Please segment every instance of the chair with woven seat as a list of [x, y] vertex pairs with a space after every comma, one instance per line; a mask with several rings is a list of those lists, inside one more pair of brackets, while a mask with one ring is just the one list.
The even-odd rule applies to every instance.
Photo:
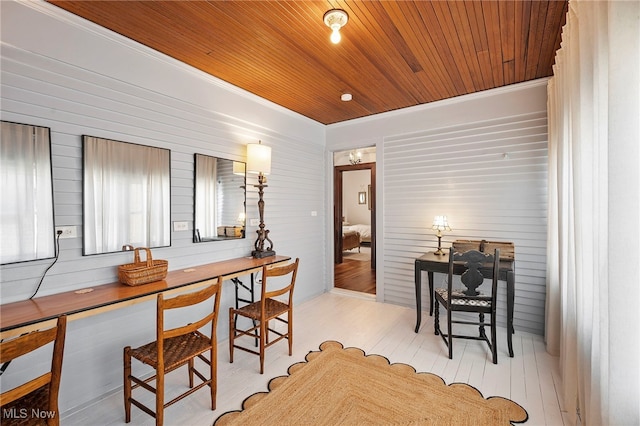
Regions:
[[[50, 426], [59, 425], [58, 397], [61, 375], [67, 320], [66, 316], [60, 316], [55, 327], [40, 331], [35, 331], [11, 340], [0, 342], [0, 363], [4, 364], [53, 342], [53, 352], [50, 370], [36, 378], [0, 394], [0, 411], [2, 415], [1, 425], [25, 425], [46, 424]], [[34, 415], [36, 411], [38, 415]]]
[[[163, 425], [164, 409], [194, 392], [206, 386], [210, 387], [211, 409], [215, 411], [216, 403], [217, 377], [217, 348], [216, 333], [222, 283], [222, 276], [216, 282], [200, 290], [166, 299], [161, 292], [157, 297], [156, 340], [133, 349], [129, 346], [124, 348], [124, 388], [125, 422], [130, 422], [132, 404], [156, 419], [156, 425]], [[187, 366], [189, 381], [189, 389], [165, 404], [165, 374], [185, 365]], [[182, 326], [168, 328], [165, 323], [165, 314], [172, 309], [174, 313], [178, 312], [184, 317], [189, 316], [188, 308], [198, 312], [198, 319]], [[132, 390], [141, 387], [155, 394], [155, 411], [132, 397]], [[132, 357], [156, 370], [154, 375], [143, 379], [132, 374]], [[200, 359], [209, 369], [208, 378], [196, 369], [195, 359]], [[201, 310], [195, 309], [196, 305], [205, 307], [207, 314], [201, 318]], [[194, 374], [202, 381], [194, 387]], [[148, 384], [155, 379], [155, 388]], [[210, 338], [201, 331], [209, 331]], [[209, 353], [209, 360], [204, 356]]]
[[[298, 269], [299, 259], [287, 265], [268, 268], [264, 266], [262, 270], [261, 296], [260, 300], [239, 308], [229, 308], [229, 340], [230, 360], [233, 364], [234, 348], [260, 356], [260, 373], [264, 374], [264, 363], [265, 349], [283, 339], [288, 340], [289, 356], [292, 356], [293, 338], [293, 293]], [[236, 344], [236, 339], [242, 336], [247, 336], [258, 340], [258, 351]], [[243, 329], [237, 327], [238, 317], [245, 317], [253, 321], [251, 327]], [[271, 319], [286, 324], [286, 331], [280, 331], [268, 326]], [[270, 334], [278, 336], [273, 340], [269, 340]]]
[[[486, 341], [492, 354], [492, 362], [497, 365], [496, 328], [496, 305], [500, 250], [496, 248], [492, 255], [475, 250], [469, 250], [465, 252], [458, 252], [452, 247], [449, 254], [449, 260], [447, 282], [447, 288], [436, 288], [435, 293], [434, 322], [436, 335], [441, 335], [448, 348], [449, 359], [453, 359], [453, 338], [460, 338]], [[478, 335], [453, 334], [453, 324], [477, 325], [479, 329]], [[447, 314], [447, 334], [443, 333], [440, 328], [439, 305], [443, 306]], [[459, 318], [453, 319], [453, 312], [462, 312], [478, 314], [478, 321], [465, 318]], [[461, 287], [453, 288], [454, 268], [462, 268], [462, 272], [456, 270], [456, 275], [460, 275]], [[491, 286], [485, 294], [477, 290], [485, 280], [490, 278]], [[490, 327], [490, 339], [486, 334], [485, 330], [486, 326]], [[485, 315], [489, 315], [489, 321], [486, 320]]]

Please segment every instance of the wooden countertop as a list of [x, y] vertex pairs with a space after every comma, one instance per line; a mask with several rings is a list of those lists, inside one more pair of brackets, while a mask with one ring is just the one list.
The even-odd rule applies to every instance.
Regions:
[[170, 293], [183, 291], [221, 276], [226, 280], [260, 270], [264, 266], [289, 261], [291, 257], [277, 255], [260, 259], [245, 257], [226, 260], [168, 272], [164, 280], [136, 286], [130, 286], [117, 282], [99, 285], [79, 290], [71, 291], [0, 305], [0, 332], [4, 337], [35, 329], [34, 325], [53, 320], [64, 314], [76, 319], [153, 299], [161, 292]]

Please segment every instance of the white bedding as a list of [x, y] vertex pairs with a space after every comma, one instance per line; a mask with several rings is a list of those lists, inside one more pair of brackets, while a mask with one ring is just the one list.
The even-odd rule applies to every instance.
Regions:
[[362, 224], [356, 224], [354, 225], [343, 226], [343, 232], [352, 230], [353, 231], [357, 231], [360, 235], [360, 241], [371, 242], [371, 226]]

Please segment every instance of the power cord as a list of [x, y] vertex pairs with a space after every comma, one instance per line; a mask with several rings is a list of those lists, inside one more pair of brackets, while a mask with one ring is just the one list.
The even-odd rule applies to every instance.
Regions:
[[55, 233], [57, 234], [56, 243], [56, 250], [55, 259], [49, 267], [45, 270], [35, 291], [31, 296], [29, 299], [33, 299], [33, 298], [37, 293], [39, 290], [46, 275], [51, 268], [57, 261], [59, 257], [60, 248], [59, 247], [59, 241], [61, 234], [62, 236], [62, 232], [63, 231], [59, 230]]
[[[59, 255], [59, 239], [62, 234], [62, 230], [58, 230], [56, 240], [56, 252], [55, 259], [49, 267], [45, 270], [35, 291], [29, 299], [32, 299], [37, 293], [47, 273], [53, 265], [57, 262]], [[4, 363], [0, 366], [0, 377], [4, 373], [10, 364], [11, 360]], [[4, 340], [3, 338], [0, 342]]]

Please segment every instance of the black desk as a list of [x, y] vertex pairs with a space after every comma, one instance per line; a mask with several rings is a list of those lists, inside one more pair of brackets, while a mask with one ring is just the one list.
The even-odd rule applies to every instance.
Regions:
[[[433, 315], [433, 310], [434, 272], [448, 274], [449, 252], [442, 255], [437, 255], [433, 252], [429, 252], [415, 260], [415, 283], [417, 318], [415, 330], [417, 334], [420, 327], [421, 321], [421, 290], [422, 286], [421, 271], [428, 271], [430, 315]], [[507, 336], [508, 348], [510, 357], [514, 357], [512, 343], [512, 335], [515, 331], [513, 325], [513, 317], [515, 293], [515, 265], [513, 260], [501, 260], [498, 279], [507, 283]], [[462, 268], [462, 264], [458, 268], [454, 264], [454, 274], [460, 275]]]

